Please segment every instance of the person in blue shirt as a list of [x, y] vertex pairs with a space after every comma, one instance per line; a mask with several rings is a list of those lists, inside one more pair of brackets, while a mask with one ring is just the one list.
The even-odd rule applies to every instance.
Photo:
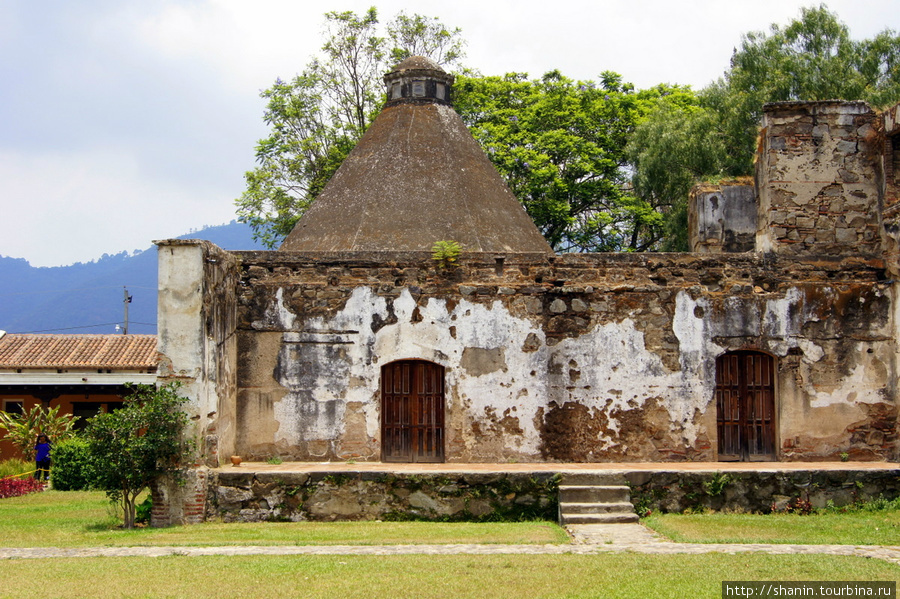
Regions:
[[36, 455], [35, 459], [36, 463], [35, 479], [40, 480], [49, 480], [51, 461], [50, 455], [51, 451], [51, 445], [46, 434], [39, 434], [35, 445]]

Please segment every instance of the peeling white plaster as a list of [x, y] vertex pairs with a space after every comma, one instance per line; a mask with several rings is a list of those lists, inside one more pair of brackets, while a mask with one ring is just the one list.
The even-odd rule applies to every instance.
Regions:
[[841, 378], [842, 386], [829, 393], [817, 390], [807, 382], [807, 392], [811, 398], [810, 407], [819, 408], [831, 406], [838, 404], [855, 405], [862, 403], [870, 404], [883, 402], [882, 388], [877, 380], [873, 386], [871, 365], [863, 364], [858, 364], [848, 376]]
[[296, 317], [284, 304], [284, 300], [283, 296], [284, 292], [284, 288], [279, 288], [276, 292], [276, 301], [271, 303], [265, 310], [265, 321], [253, 321], [252, 326], [256, 329], [262, 329], [273, 326], [287, 330], [292, 330], [296, 321]]

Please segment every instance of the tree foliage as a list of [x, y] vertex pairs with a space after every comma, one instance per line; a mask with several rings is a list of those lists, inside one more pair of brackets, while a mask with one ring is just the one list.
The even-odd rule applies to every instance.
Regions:
[[456, 109], [553, 248], [558, 251], [608, 251], [649, 249], [657, 241], [660, 216], [653, 206], [637, 197], [630, 188], [626, 145], [636, 126], [666, 90], [662, 87], [638, 93], [617, 74], [605, 71], [598, 82], [572, 80], [553, 70], [537, 80], [529, 80], [526, 75], [514, 73], [501, 77], [459, 77], [455, 87]]
[[26, 460], [34, 461], [36, 439], [39, 434], [46, 434], [52, 445], [74, 436], [73, 426], [77, 417], [70, 414], [59, 414], [60, 405], [53, 408], [47, 408], [39, 404], [25, 410], [20, 414], [14, 414], [0, 411], [0, 430], [4, 431], [4, 438], [12, 442]]
[[700, 180], [724, 171], [725, 140], [718, 129], [714, 114], [701, 106], [699, 97], [688, 88], [681, 88], [661, 97], [646, 119], [637, 125], [626, 149], [633, 169], [632, 182], [635, 194], [659, 212], [662, 220], [660, 227], [661, 236], [657, 249], [664, 251], [682, 251], [688, 248], [687, 227], [687, 198], [692, 187]]
[[396, 61], [412, 55], [426, 56], [449, 68], [458, 65], [463, 56], [463, 46], [459, 29], [449, 29], [438, 21], [416, 14], [409, 16], [402, 12], [386, 25], [387, 36], [380, 35], [377, 11], [373, 6], [361, 16], [351, 11], [326, 13], [325, 41], [320, 55], [313, 58], [301, 73], [289, 81], [278, 80], [260, 95], [267, 100], [264, 120], [270, 128], [269, 136], [259, 141], [256, 150], [257, 167], [245, 174], [246, 190], [236, 202], [239, 220], [251, 224], [255, 238], [274, 248], [292, 229], [297, 220], [321, 191], [373, 119], [384, 98], [382, 77]]
[[133, 528], [135, 520], [135, 499], [158, 477], [169, 474], [177, 476], [193, 447], [183, 434], [188, 418], [182, 407], [188, 400], [179, 395], [177, 385], [170, 384], [157, 388], [145, 385], [138, 385], [132, 394], [125, 398], [123, 407], [112, 412], [100, 414], [89, 420], [85, 435], [89, 445], [91, 480], [96, 487], [105, 491], [110, 500], [119, 504], [123, 511], [125, 528]]

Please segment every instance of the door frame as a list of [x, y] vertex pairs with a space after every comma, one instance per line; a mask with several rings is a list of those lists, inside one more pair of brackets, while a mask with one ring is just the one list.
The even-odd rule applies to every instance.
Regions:
[[[738, 350], [727, 352], [717, 357], [715, 385], [717, 456], [718, 461], [776, 461], [778, 452], [778, 418], [777, 365], [775, 357], [770, 354], [756, 350]], [[756, 418], [753, 400], [754, 393], [762, 404], [762, 418]], [[737, 417], [729, 408], [734, 406], [737, 401]], [[749, 371], [752, 368], [758, 370], [753, 377]]]
[[404, 359], [384, 364], [381, 368], [380, 399], [381, 462], [405, 463], [440, 463], [445, 461], [446, 368], [440, 364], [420, 359]]

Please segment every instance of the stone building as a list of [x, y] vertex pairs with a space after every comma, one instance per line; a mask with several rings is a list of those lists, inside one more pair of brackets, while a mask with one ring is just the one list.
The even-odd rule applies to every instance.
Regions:
[[[546, 462], [897, 459], [897, 179], [892, 136], [900, 132], [894, 110], [880, 115], [860, 102], [796, 102], [766, 106], [755, 181], [700, 189], [692, 199], [692, 254], [553, 254], [452, 109], [452, 78], [428, 60], [413, 57], [385, 77], [389, 98], [379, 117], [278, 252], [226, 252], [205, 241], [159, 241], [160, 297], [159, 331], [160, 377], [185, 383], [205, 466], [216, 467], [237, 453], [247, 460], [337, 461], [350, 459], [389, 462]], [[458, 241], [464, 250], [456, 263], [434, 261], [429, 248], [440, 240]]]

